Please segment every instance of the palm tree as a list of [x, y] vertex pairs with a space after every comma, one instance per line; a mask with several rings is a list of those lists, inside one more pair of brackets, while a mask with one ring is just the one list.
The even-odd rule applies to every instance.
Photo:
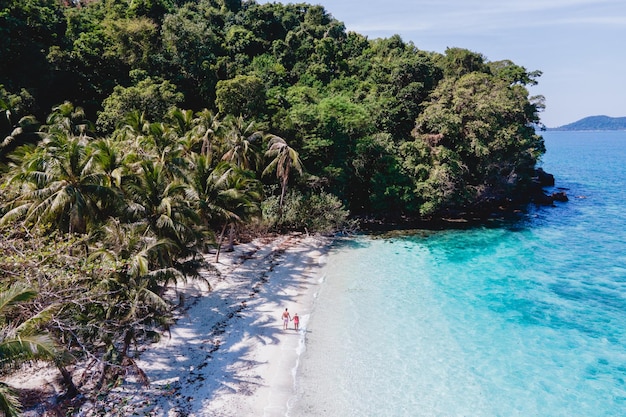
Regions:
[[279, 180], [281, 187], [281, 193], [279, 205], [279, 211], [282, 213], [284, 198], [291, 170], [293, 167], [299, 174], [303, 174], [303, 166], [297, 151], [289, 146], [284, 139], [275, 135], [269, 135], [268, 149], [264, 156], [274, 158], [263, 171], [263, 175], [276, 170], [276, 175]]
[[[109, 265], [112, 270], [112, 274], [101, 280], [100, 285], [108, 286], [110, 296], [115, 297], [121, 296], [125, 301], [118, 303], [108, 303], [108, 316], [124, 317], [122, 322], [135, 322], [119, 310], [121, 305], [128, 305], [130, 300], [134, 300], [130, 305], [134, 302], [145, 301], [166, 312], [166, 303], [161, 297], [162, 289], [171, 281], [175, 281], [185, 278], [180, 272], [173, 268], [159, 264], [158, 259], [160, 251], [171, 249], [172, 243], [167, 239], [159, 239], [147, 233], [144, 225], [139, 223], [129, 224], [122, 223], [115, 219], [110, 219], [108, 223], [103, 226], [104, 234], [101, 239], [100, 249], [91, 253], [90, 260], [99, 259], [103, 265]], [[153, 320], [160, 323], [160, 317], [141, 317], [141, 312], [136, 308], [129, 307], [127, 313], [137, 320]], [[138, 300], [134, 297], [127, 297], [129, 293], [136, 294], [142, 293], [142, 300]], [[105, 282], [113, 279], [118, 290], [111, 291], [110, 283]], [[118, 291], [120, 286], [124, 286], [123, 294]], [[129, 347], [125, 345], [124, 351]]]
[[238, 167], [246, 169], [256, 170], [260, 160], [259, 153], [256, 148], [262, 139], [262, 132], [255, 130], [255, 122], [246, 123], [242, 116], [236, 118], [232, 117], [225, 122], [226, 133], [224, 139], [225, 152], [222, 157], [222, 160], [234, 163]]
[[229, 225], [230, 229], [228, 247], [229, 252], [233, 250], [233, 245], [235, 226], [239, 224], [245, 224], [251, 220], [262, 216], [261, 203], [263, 196], [263, 190], [262, 183], [256, 179], [254, 172], [234, 167], [228, 177], [229, 197], [226, 201], [226, 207], [235, 215]]
[[151, 158], [153, 153], [152, 147], [146, 146], [146, 138], [149, 134], [151, 124], [145, 115], [145, 113], [140, 112], [137, 110], [133, 110], [125, 114], [121, 128], [116, 130], [113, 134], [113, 138], [116, 142], [125, 144], [128, 150], [139, 158]]
[[212, 154], [216, 145], [215, 140], [219, 135], [222, 129], [222, 125], [218, 115], [209, 110], [205, 109], [205, 110], [198, 112], [193, 122], [194, 126], [192, 130], [194, 135], [202, 140], [201, 154], [208, 157], [210, 162], [212, 159]]
[[160, 239], [170, 239], [177, 250], [176, 252], [166, 251], [160, 253], [169, 260], [164, 260], [166, 264], [171, 265], [172, 256], [187, 254], [202, 240], [198, 237], [196, 226], [199, 221], [197, 214], [185, 198], [187, 187], [183, 180], [173, 180], [168, 176], [163, 163], [146, 160], [141, 162], [134, 176], [130, 178], [123, 187], [125, 192], [132, 221], [146, 222], [150, 233]]
[[13, 202], [12, 209], [3, 216], [1, 223], [22, 218], [28, 223], [33, 224], [50, 222], [70, 232], [85, 233], [90, 223], [97, 221], [100, 215], [98, 203], [114, 196], [111, 189], [102, 183], [102, 173], [97, 171], [92, 160], [93, 150], [88, 144], [86, 138], [69, 135], [64, 132], [57, 132], [47, 135], [42, 144], [32, 152], [27, 152], [19, 165], [14, 168], [8, 182], [17, 182], [28, 186], [30, 191], [24, 193]]
[[103, 175], [103, 185], [110, 187], [121, 187], [123, 180], [132, 174], [131, 169], [131, 164], [138, 158], [134, 154], [127, 149], [123, 149], [124, 145], [107, 138], [96, 141], [92, 145], [94, 150], [93, 157], [93, 162], [97, 164], [97, 168]]
[[[39, 129], [41, 125], [34, 116], [30, 115], [21, 118], [16, 125], [12, 126], [12, 130], [3, 140], [0, 136], [0, 163], [4, 163], [8, 158], [8, 157], [18, 146], [26, 144], [34, 144], [41, 139], [41, 133]], [[6, 122], [11, 124], [10, 114], [10, 110], [5, 111]], [[0, 102], [0, 110], [2, 110], [1, 100]]]
[[147, 130], [147, 134], [140, 143], [144, 149], [150, 153], [144, 158], [158, 161], [164, 167], [167, 174], [172, 180], [183, 178], [185, 174], [186, 162], [183, 155], [185, 149], [180, 142], [176, 127], [165, 123], [150, 123]]
[[146, 134], [140, 144], [148, 150], [152, 151], [154, 156], [159, 160], [164, 161], [168, 158], [168, 154], [173, 151], [173, 145], [177, 136], [175, 129], [163, 122], [154, 122], [147, 125]]
[[185, 277], [181, 272], [172, 267], [161, 267], [161, 253], [172, 250], [172, 242], [167, 239], [159, 239], [146, 231], [146, 225], [139, 222], [126, 224], [112, 218], [101, 229], [98, 238], [99, 247], [89, 257], [90, 261], [98, 261], [102, 268], [94, 291], [102, 295], [91, 301], [97, 308], [85, 307], [91, 313], [79, 315], [85, 320], [82, 325], [86, 327], [98, 326], [98, 332], [84, 334], [92, 344], [105, 345], [111, 359], [100, 362], [101, 368], [100, 386], [124, 373], [124, 369], [131, 368], [147, 383], [146, 376], [129, 354], [130, 346], [140, 337], [154, 338], [158, 336], [157, 329], [166, 328], [170, 325], [170, 305], [161, 297], [168, 282], [177, 282]]
[[86, 135], [90, 132], [94, 132], [94, 124], [86, 118], [86, 115], [82, 107], [75, 107], [71, 102], [67, 101], [57, 106], [52, 109], [52, 113], [47, 117], [45, 129], [51, 132], [65, 132], [69, 135]]
[[[194, 169], [190, 181], [190, 188], [188, 192], [188, 197], [196, 202], [200, 216], [205, 220], [208, 227], [210, 224], [221, 227], [221, 231], [218, 240], [218, 249], [216, 257], [218, 263], [222, 240], [226, 230], [229, 226], [233, 232], [235, 224], [244, 222], [261, 214], [260, 203], [262, 196], [262, 184], [254, 178], [254, 174], [250, 171], [241, 169], [227, 162], [222, 162], [215, 168], [211, 169], [207, 158], [199, 154], [194, 160]], [[232, 247], [232, 233], [230, 243]]]
[[145, 113], [140, 112], [137, 110], [133, 110], [125, 114], [122, 128], [120, 130], [125, 133], [129, 134], [133, 137], [136, 137], [146, 133], [150, 124], [145, 115]]
[[195, 124], [197, 119], [195, 118], [192, 110], [182, 110], [178, 108], [173, 108], [168, 113], [168, 121], [176, 136], [174, 148], [177, 157], [184, 158], [191, 154], [191, 153], [199, 151], [202, 145], [202, 137], [195, 132]]
[[183, 136], [192, 129], [195, 118], [192, 110], [183, 110], [178, 108], [174, 108], [169, 111], [167, 116], [168, 120], [175, 130], [179, 137]]
[[[37, 295], [36, 291], [20, 284], [14, 284], [7, 290], [0, 293], [0, 335], [0, 372], [5, 372], [14, 369], [24, 362], [39, 360], [48, 360], [53, 361], [59, 357], [59, 351], [48, 335], [40, 333], [36, 330], [38, 324], [46, 320], [52, 310], [45, 310], [19, 324], [4, 321], [10, 308], [18, 304], [32, 299]], [[4, 383], [0, 383], [0, 412], [7, 416], [19, 416], [20, 404], [11, 387]]]

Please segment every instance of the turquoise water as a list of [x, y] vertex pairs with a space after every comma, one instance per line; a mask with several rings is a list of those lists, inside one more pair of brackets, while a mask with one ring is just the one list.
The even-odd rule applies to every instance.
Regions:
[[431, 232], [390, 239], [358, 238], [336, 243], [328, 256], [323, 280], [311, 317], [304, 325], [306, 348], [297, 371], [296, 392], [289, 416], [526, 416], [626, 416], [626, 190], [626, 132], [544, 132], [548, 151], [543, 160], [544, 168], [555, 175], [558, 187], [568, 188], [569, 202], [532, 210], [518, 222], [499, 228]]

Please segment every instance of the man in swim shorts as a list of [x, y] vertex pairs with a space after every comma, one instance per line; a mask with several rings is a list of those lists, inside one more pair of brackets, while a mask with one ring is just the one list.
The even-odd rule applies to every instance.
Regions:
[[288, 324], [291, 319], [290, 315], [287, 308], [284, 309], [286, 310], [282, 313], [283, 325], [283, 330], [285, 330], [288, 328]]

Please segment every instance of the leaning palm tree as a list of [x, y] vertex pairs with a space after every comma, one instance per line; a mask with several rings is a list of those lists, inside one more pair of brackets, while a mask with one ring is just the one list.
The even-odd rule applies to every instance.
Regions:
[[170, 304], [162, 297], [165, 289], [169, 283], [176, 283], [187, 278], [180, 271], [172, 267], [163, 267], [160, 263], [160, 253], [169, 252], [172, 248], [172, 243], [167, 239], [158, 239], [146, 229], [146, 225], [139, 222], [128, 224], [122, 223], [117, 219], [111, 218], [101, 229], [98, 241], [99, 247], [91, 253], [89, 260], [106, 267], [100, 269], [97, 284], [94, 290], [101, 295], [91, 299], [81, 306], [80, 325], [84, 328], [98, 328], [97, 332], [88, 331], [81, 334], [83, 341], [95, 346], [100, 346], [107, 351], [108, 359], [99, 362], [100, 374], [98, 388], [121, 377], [129, 370], [133, 370], [143, 382], [147, 384], [147, 379], [143, 371], [129, 353], [130, 348], [140, 338], [157, 338], [159, 329], [167, 329], [171, 321]]
[[263, 176], [275, 170], [276, 174], [281, 186], [281, 192], [279, 204], [279, 212], [282, 213], [284, 198], [291, 170], [293, 167], [299, 174], [303, 174], [303, 166], [297, 151], [289, 146], [283, 138], [275, 135], [269, 135], [268, 149], [264, 156], [273, 158], [263, 172]]
[[[37, 331], [37, 325], [48, 318], [51, 310], [46, 310], [20, 323], [4, 322], [11, 307], [34, 298], [38, 293], [25, 285], [14, 284], [7, 290], [0, 293], [0, 332], [0, 373], [13, 370], [23, 363], [38, 360], [54, 360], [59, 357], [59, 351], [51, 339], [47, 335]], [[4, 383], [0, 383], [0, 413], [9, 416], [19, 416], [20, 406], [18, 399], [11, 387]]]

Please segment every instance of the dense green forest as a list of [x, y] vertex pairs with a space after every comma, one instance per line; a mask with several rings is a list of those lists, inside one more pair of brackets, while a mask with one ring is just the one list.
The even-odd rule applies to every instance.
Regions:
[[[0, 208], [2, 243], [0, 250], [0, 371], [7, 372], [26, 360], [50, 359], [64, 376], [69, 396], [88, 389], [70, 371], [80, 362], [90, 373], [90, 393], [105, 390], [134, 365], [134, 347], [152, 339], [171, 323], [172, 302], [163, 296], [170, 282], [193, 278], [203, 265], [202, 255], [247, 234], [296, 230], [327, 233], [351, 227], [352, 218], [432, 220], [461, 213], [482, 213], [529, 202], [536, 184], [535, 164], [545, 151], [542, 137], [536, 134], [543, 97], [530, 97], [527, 89], [541, 75], [507, 60], [490, 62], [480, 53], [453, 47], [442, 53], [425, 51], [397, 36], [374, 40], [348, 30], [323, 7], [307, 4], [266, 4], [237, 0], [104, 0], [98, 1], [0, 0], [0, 140]], [[19, 400], [10, 386], [0, 383], [0, 405], [8, 413], [16, 413]]]

